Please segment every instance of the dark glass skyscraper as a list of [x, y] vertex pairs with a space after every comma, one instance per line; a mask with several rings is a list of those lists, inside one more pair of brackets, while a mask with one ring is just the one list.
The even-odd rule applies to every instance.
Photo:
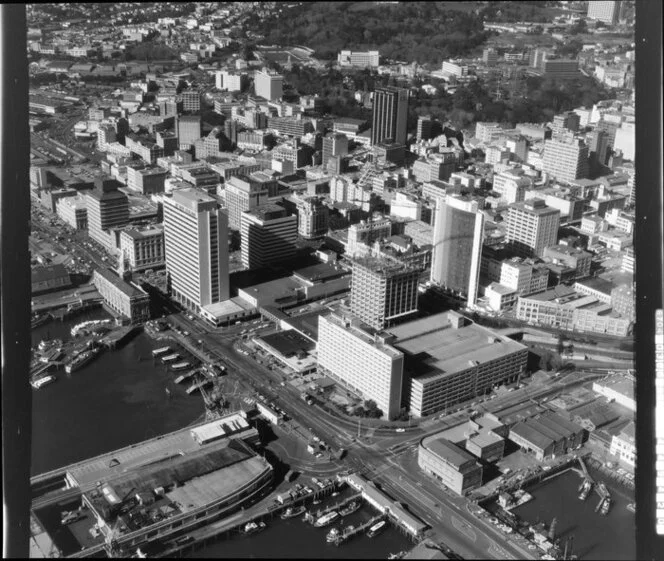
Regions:
[[402, 144], [406, 144], [408, 100], [408, 90], [389, 86], [377, 88], [374, 93], [373, 104], [372, 133], [371, 140], [372, 146], [389, 139], [397, 143]]

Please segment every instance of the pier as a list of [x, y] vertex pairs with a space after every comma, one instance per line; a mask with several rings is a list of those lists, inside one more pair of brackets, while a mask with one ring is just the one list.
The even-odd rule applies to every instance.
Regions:
[[371, 527], [378, 522], [387, 518], [387, 514], [381, 513], [368, 521], [355, 528], [351, 530], [346, 529], [335, 539], [334, 543], [337, 547], [349, 539], [367, 530]]

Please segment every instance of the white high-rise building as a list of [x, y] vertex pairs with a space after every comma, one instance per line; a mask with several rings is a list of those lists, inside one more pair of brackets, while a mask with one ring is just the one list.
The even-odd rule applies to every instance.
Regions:
[[374, 400], [386, 419], [394, 419], [400, 412], [403, 378], [404, 354], [390, 345], [391, 337], [384, 333], [372, 334], [372, 330], [354, 318], [345, 317], [340, 313], [333, 313], [328, 316], [319, 316], [318, 347], [318, 363], [320, 371], [338, 381], [367, 400]]
[[254, 82], [255, 94], [269, 101], [274, 101], [280, 99], [283, 94], [283, 76], [274, 72], [266, 71], [256, 71], [254, 78]]
[[437, 199], [434, 223], [433, 250], [432, 256], [431, 281], [436, 284], [461, 293], [466, 296], [469, 307], [475, 305], [477, 299], [484, 225], [484, 216], [478, 209], [478, 202], [449, 196]]
[[608, 25], [615, 25], [618, 21], [621, 1], [617, 0], [607, 1], [592, 0], [588, 2], [587, 18], [598, 20]]
[[533, 183], [532, 179], [524, 175], [523, 170], [515, 169], [510, 169], [494, 175], [493, 182], [493, 190], [501, 195], [499, 204], [507, 205], [525, 200], [525, 196], [526, 190], [532, 188]]
[[164, 241], [166, 268], [169, 273], [173, 298], [188, 309], [201, 314], [201, 308], [229, 299], [228, 220], [225, 213], [221, 211], [216, 200], [198, 188], [175, 190], [172, 197], [164, 197], [163, 205], [164, 221]]

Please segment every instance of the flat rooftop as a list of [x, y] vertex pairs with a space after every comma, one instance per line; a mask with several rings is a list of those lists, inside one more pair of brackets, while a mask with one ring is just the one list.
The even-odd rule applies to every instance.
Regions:
[[634, 382], [621, 375], [616, 375], [608, 378], [606, 380], [595, 382], [593, 386], [598, 386], [603, 388], [610, 389], [634, 400]]
[[430, 451], [453, 466], [458, 469], [462, 467], [470, 462], [475, 463], [475, 457], [468, 452], [457, 446], [448, 440], [437, 435], [433, 435], [422, 439], [422, 446]]
[[421, 380], [447, 373], [454, 373], [476, 365], [488, 362], [527, 349], [524, 345], [473, 323], [457, 328], [453, 327], [448, 313], [444, 312], [389, 328], [388, 332], [397, 338], [391, 345], [415, 359], [422, 366], [419, 379]]
[[294, 271], [294, 276], [310, 283], [316, 283], [323, 282], [351, 274], [349, 271], [333, 264], [321, 263]]
[[95, 273], [99, 275], [110, 282], [124, 294], [128, 295], [130, 297], [139, 297], [143, 296], [148, 297], [147, 293], [133, 284], [127, 282], [110, 269], [106, 268], [95, 269]]
[[[239, 414], [235, 413], [211, 423], [207, 422], [180, 430], [90, 459], [70, 467], [67, 471], [70, 477], [74, 481], [82, 488], [93, 486], [98, 481], [108, 481], [128, 471], [145, 465], [159, 463], [169, 458], [173, 458], [199, 450], [201, 446], [193, 437], [191, 430], [200, 427], [217, 424], [221, 421], [232, 419]], [[205, 446], [214, 447], [217, 442]]]
[[287, 358], [295, 355], [301, 352], [310, 352], [315, 348], [315, 344], [295, 330], [287, 330], [263, 336], [259, 338], [280, 354]]
[[325, 307], [305, 314], [290, 317], [286, 320], [284, 320], [296, 330], [313, 341], [318, 342], [318, 320], [319, 316], [325, 316], [331, 313], [329, 308]]

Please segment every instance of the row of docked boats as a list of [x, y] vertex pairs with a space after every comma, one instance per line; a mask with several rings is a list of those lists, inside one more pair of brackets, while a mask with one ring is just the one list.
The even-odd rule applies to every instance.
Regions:
[[[332, 528], [326, 536], [326, 541], [329, 543], [336, 543], [343, 535], [355, 531], [355, 525], [350, 525], [340, 530], [337, 528]], [[367, 531], [367, 535], [369, 538], [373, 538], [382, 532], [385, 528], [387, 524], [386, 520], [381, 520], [370, 527]]]

